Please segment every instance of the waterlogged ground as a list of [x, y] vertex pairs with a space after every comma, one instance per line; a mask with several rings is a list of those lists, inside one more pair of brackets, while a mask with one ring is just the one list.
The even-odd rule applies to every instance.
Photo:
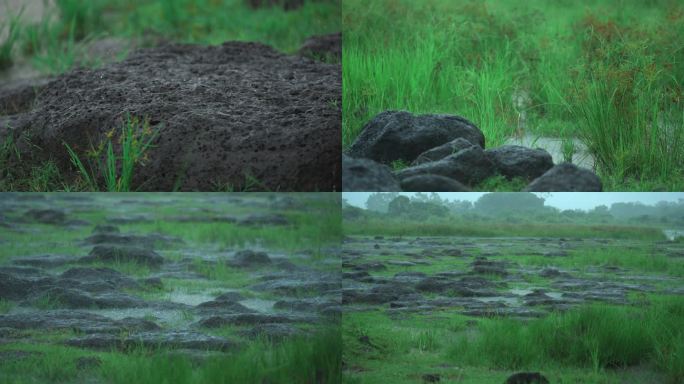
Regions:
[[[656, 353], [644, 348], [626, 365], [618, 353], [609, 358], [603, 346], [612, 345], [608, 338], [596, 337], [596, 367], [562, 363], [563, 355], [553, 360], [546, 349], [539, 356], [525, 355], [526, 351], [540, 350], [532, 339], [520, 341], [546, 325], [549, 343], [559, 343], [567, 324], [575, 324], [569, 320], [574, 313], [579, 320], [588, 313], [599, 313], [596, 319], [586, 322], [586, 328], [608, 320], [601, 317], [602, 310], [617, 311], [623, 309], [646, 313], [660, 300], [679, 300], [674, 308], [681, 305], [684, 292], [684, 243], [662, 240], [535, 238], [391, 237], [346, 237], [343, 246], [343, 361], [345, 381], [349, 383], [414, 383], [429, 382], [452, 383], [503, 383], [508, 376], [518, 371], [540, 371], [553, 383], [678, 383], [676, 364], [682, 364], [682, 357], [671, 358], [668, 370], [648, 359]], [[650, 327], [665, 329], [665, 318], [654, 317], [653, 322], [635, 323], [636, 333], [648, 334]], [[581, 334], [582, 325], [572, 339], [594, 341], [594, 336]], [[619, 329], [630, 327], [627, 323], [616, 322], [605, 327]], [[682, 337], [674, 332], [670, 337]]]
[[[340, 313], [339, 228], [338, 202], [333, 194], [279, 194], [264, 194], [106, 194], [2, 194], [0, 204], [0, 382], [123, 382], [133, 379], [120, 372], [138, 373], [172, 368], [155, 366], [171, 354], [180, 359], [170, 376], [149, 377], [151, 381], [188, 382], [235, 382], [242, 381], [295, 382], [326, 378], [331, 370], [306, 355], [324, 354], [320, 335], [338, 330]], [[289, 368], [301, 377], [277, 372]], [[300, 361], [292, 361], [297, 349]]]

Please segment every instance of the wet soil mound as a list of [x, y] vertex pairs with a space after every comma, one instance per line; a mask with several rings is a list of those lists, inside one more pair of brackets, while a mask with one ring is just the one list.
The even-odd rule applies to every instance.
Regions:
[[[339, 190], [341, 170], [341, 65], [326, 64], [298, 56], [287, 56], [261, 44], [230, 42], [220, 46], [170, 45], [137, 51], [125, 61], [108, 65], [100, 69], [76, 69], [30, 91], [16, 93], [23, 98], [16, 103], [4, 100], [14, 108], [5, 108], [0, 114], [14, 114], [0, 118], [0, 140], [5, 140], [11, 134], [17, 141], [26, 136], [40, 151], [27, 144], [19, 146], [28, 156], [21, 157], [38, 163], [50, 157], [56, 162], [63, 175], [74, 175], [64, 143], [74, 148], [81, 158], [113, 132], [116, 152], [120, 131], [127, 115], [149, 120], [152, 128], [159, 131], [146, 163], [136, 169], [133, 186], [137, 190], [168, 191], [179, 185], [182, 190], [213, 190], [222, 185], [244, 188], [247, 178], [256, 178], [263, 189], [282, 190]], [[27, 94], [36, 96], [30, 103], [25, 100]]]

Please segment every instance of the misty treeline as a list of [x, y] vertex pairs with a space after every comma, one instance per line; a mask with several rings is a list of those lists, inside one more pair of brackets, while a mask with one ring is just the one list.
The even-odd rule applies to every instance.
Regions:
[[[510, 223], [528, 222], [608, 224], [613, 223], [626, 223], [642, 225], [651, 225], [684, 226], [684, 199], [674, 202], [661, 201], [653, 205], [646, 205], [640, 202], [616, 203], [609, 206], [600, 205], [590, 210], [562, 210], [545, 204], [545, 197], [531, 193], [511, 193], [499, 192], [482, 195], [476, 202], [444, 198], [437, 193], [417, 193], [411, 196], [401, 195], [395, 192], [370, 194], [366, 202], [366, 209], [361, 209], [343, 202], [345, 219], [356, 219], [378, 217], [391, 218], [395, 217], [421, 221], [436, 218], [471, 221], [505, 221]], [[582, 198], [580, 193], [577, 198]]]

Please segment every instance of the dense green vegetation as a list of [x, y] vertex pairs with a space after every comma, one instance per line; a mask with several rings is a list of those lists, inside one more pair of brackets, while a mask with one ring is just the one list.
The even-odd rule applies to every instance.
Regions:
[[[561, 382], [593, 383], [652, 382], [677, 383], [684, 379], [684, 361], [681, 347], [684, 335], [677, 323], [684, 320], [682, 297], [662, 297], [641, 308], [595, 305], [587, 306], [524, 323], [517, 319], [497, 318], [472, 320], [452, 312], [446, 311], [430, 315], [411, 315], [400, 318], [392, 318], [381, 312], [359, 312], [347, 314], [343, 323], [344, 360], [367, 366], [369, 373], [346, 374], [345, 383], [380, 383], [389, 378], [398, 383], [414, 382], [405, 378], [413, 372], [428, 368], [440, 373], [446, 382], [499, 383], [504, 381], [509, 371], [542, 370], [548, 377]], [[639, 365], [655, 368], [664, 375], [664, 382], [659, 376], [631, 377], [619, 369]], [[372, 341], [372, 346], [365, 344], [363, 336]]]
[[[420, 113], [449, 113], [464, 116], [481, 128], [490, 147], [500, 145], [513, 136], [552, 137], [562, 139], [565, 158], [575, 151], [572, 138], [581, 138], [595, 160], [598, 172], [607, 190], [682, 190], [684, 163], [684, 123], [682, 89], [684, 78], [684, 44], [679, 36], [684, 35], [684, 6], [677, 0], [614, 0], [550, 1], [392, 0], [365, 1], [347, 0], [343, 2], [344, 47], [343, 52], [343, 140], [345, 148], [350, 145], [368, 120], [381, 111], [399, 109]], [[516, 185], [497, 185], [497, 189], [512, 190]]]
[[[58, 346], [11, 343], [0, 346], [0, 353], [19, 349], [34, 353], [28, 357], [17, 360], [0, 361], [0, 383], [17, 384], [41, 382], [78, 382], [86, 377], [95, 378], [97, 382], [117, 384], [144, 383], [260, 383], [264, 382], [282, 384], [314, 382], [337, 383], [340, 377], [341, 340], [339, 329], [325, 330], [311, 338], [294, 339], [275, 345], [266, 340], [255, 342], [244, 349], [228, 355], [209, 357], [199, 366], [189, 356], [167, 350], [135, 350], [128, 353], [108, 352], [95, 353], [82, 349]], [[80, 370], [75, 363], [80, 358], [100, 359], [101, 365]]]
[[609, 207], [601, 205], [589, 211], [575, 210], [561, 210], [544, 204], [545, 198], [531, 193], [513, 193], [498, 192], [483, 195], [473, 203], [456, 199], [441, 198], [437, 193], [417, 193], [409, 198], [398, 193], [376, 193], [369, 195], [366, 205], [367, 210], [347, 205], [344, 210], [344, 232], [348, 234], [363, 235], [423, 236], [427, 235], [442, 236], [549, 236], [576, 238], [595, 237], [656, 240], [665, 238], [662, 229], [681, 228], [684, 224], [684, 204], [663, 202], [650, 206], [638, 203], [616, 203]]
[[[140, 1], [126, 0], [60, 0], [55, 2], [56, 11], [48, 11], [43, 19], [37, 24], [22, 22], [22, 14], [10, 15], [0, 20], [11, 32], [0, 46], [0, 68], [27, 57], [36, 69], [50, 73], [60, 73], [76, 65], [98, 65], [97, 61], [88, 56], [87, 48], [91, 42], [107, 37], [115, 37], [137, 45], [152, 45], [167, 41], [208, 44], [217, 44], [233, 40], [262, 42], [285, 52], [295, 52], [305, 39], [311, 35], [336, 32], [340, 30], [339, 14], [334, 3], [307, 1], [301, 9], [285, 12], [282, 7], [267, 7], [255, 10], [250, 8], [244, 0], [144, 0]], [[124, 57], [127, 52], [122, 51], [120, 56]]]

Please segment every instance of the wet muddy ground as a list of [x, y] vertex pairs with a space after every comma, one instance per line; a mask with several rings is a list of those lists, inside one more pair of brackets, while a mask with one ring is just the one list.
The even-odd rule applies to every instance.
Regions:
[[[628, 258], [640, 254], [662, 256], [676, 262], [684, 253], [684, 245], [680, 242], [607, 239], [525, 238], [402, 237], [347, 237], [342, 246], [345, 353], [349, 349], [356, 351], [345, 356], [346, 376], [353, 382], [376, 383], [391, 376], [393, 382], [428, 382], [420, 375], [435, 373], [444, 382], [473, 383], [501, 383], [513, 372], [464, 366], [465, 362], [448, 358], [432, 349], [430, 342], [435, 337], [475, 337], [484, 323], [490, 319], [509, 318], [525, 323], [553, 312], [567, 312], [588, 304], [631, 306], [647, 303], [652, 296], [684, 295], [684, 282], [681, 276], [653, 268], [659, 260], [654, 259], [641, 265], [622, 265], [616, 257]], [[550, 374], [555, 382], [599, 382], [611, 383], [664, 382], [661, 376], [646, 368], [609, 371], [589, 379], [586, 373], [569, 368]], [[393, 341], [388, 341], [384, 331], [402, 335], [411, 346], [407, 356], [397, 356], [391, 352]], [[411, 360], [414, 370], [409, 372], [400, 367]], [[374, 328], [373, 323], [387, 324]]]
[[[95, 359], [94, 367], [79, 368], [76, 379], [98, 380], [100, 373], [97, 368], [105, 358], [94, 353], [98, 351], [128, 351], [136, 348], [174, 350], [196, 359], [239, 352], [258, 339], [278, 343], [293, 337], [306, 337], [338, 323], [340, 311], [339, 249], [311, 227], [308, 217], [316, 214], [317, 228], [321, 229], [331, 205], [339, 203], [330, 195], [220, 195], [176, 194], [158, 195], [34, 194], [4, 194], [0, 199], [0, 248], [0, 354], [9, 355], [0, 359], [0, 373], [28, 355], [40, 365], [40, 352], [25, 345], [72, 347], [81, 352], [81, 357]], [[44, 381], [25, 372], [18, 379]]]

